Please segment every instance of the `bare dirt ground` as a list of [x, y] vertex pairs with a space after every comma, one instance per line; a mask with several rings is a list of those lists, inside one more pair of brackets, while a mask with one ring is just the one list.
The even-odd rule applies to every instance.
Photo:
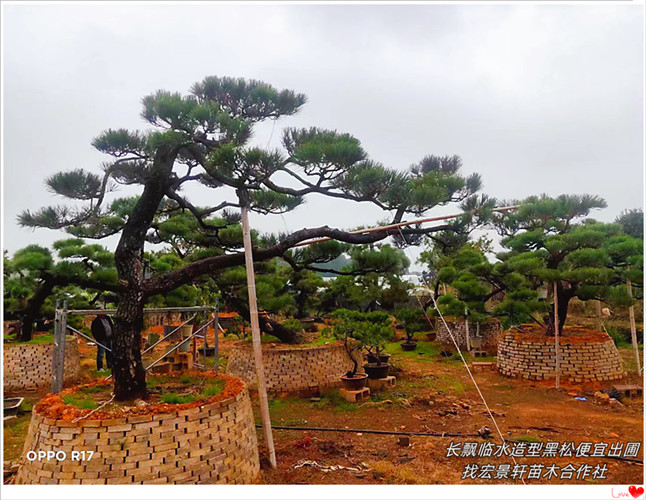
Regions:
[[[321, 403], [292, 397], [272, 400], [270, 406], [273, 425], [280, 425], [421, 432], [474, 433], [485, 425], [492, 429], [492, 443], [499, 445], [502, 441], [462, 362], [430, 354], [400, 356], [396, 354], [391, 358], [399, 369], [397, 386], [373, 396], [372, 401], [362, 404], [350, 404], [339, 398], [336, 392], [324, 394]], [[274, 430], [278, 469], [263, 468], [262, 482], [278, 484], [311, 484], [316, 483], [345, 484], [521, 484], [519, 479], [461, 479], [467, 464], [514, 464], [512, 457], [484, 458], [446, 457], [449, 443], [484, 442], [480, 437], [432, 437], [412, 436], [408, 447], [399, 446], [397, 437], [359, 433]], [[555, 390], [552, 383], [536, 383], [505, 378], [495, 372], [473, 373], [505, 439], [529, 442], [574, 442], [575, 448], [582, 442], [643, 442], [643, 399], [624, 400], [621, 406], [602, 406], [594, 402], [593, 391], [604, 386], [586, 387], [567, 385], [560, 390]], [[524, 479], [529, 484], [642, 484], [643, 466], [609, 458], [592, 457], [535, 458], [517, 457], [517, 464], [574, 465], [577, 469], [583, 464], [608, 466], [605, 479], [580, 478], [549, 480]], [[433, 353], [433, 344], [419, 342], [422, 350]], [[345, 469], [329, 470], [334, 465], [361, 469], [357, 471]], [[571, 394], [586, 397], [587, 401], [576, 400]], [[631, 350], [623, 350], [624, 357], [632, 355]], [[643, 460], [643, 450], [639, 449], [639, 460]], [[304, 461], [310, 464], [298, 467]]]

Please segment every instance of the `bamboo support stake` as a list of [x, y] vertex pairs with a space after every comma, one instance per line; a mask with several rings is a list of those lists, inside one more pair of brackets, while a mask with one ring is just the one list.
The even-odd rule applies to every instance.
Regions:
[[556, 372], [555, 387], [558, 389], [560, 386], [560, 343], [559, 321], [558, 306], [558, 298], [557, 283], [555, 280], [554, 285], [554, 322], [555, 344], [555, 351], [556, 361], [555, 365]]
[[[641, 367], [639, 351], [637, 340], [636, 331], [635, 314], [634, 309], [634, 305], [629, 306], [629, 313], [631, 334], [631, 338], [634, 351], [636, 359], [638, 373], [641, 374]], [[633, 296], [632, 291], [632, 285], [630, 280], [627, 280], [627, 289], [629, 297], [632, 299]]]
[[[468, 212], [463, 212], [463, 213], [451, 215], [420, 219], [381, 226], [350, 231], [348, 234], [365, 234], [395, 229], [412, 225], [431, 222], [435, 222], [457, 218], [470, 213]], [[301, 242], [294, 245], [294, 247], [304, 246], [332, 240], [334, 238], [328, 237], [324, 237], [320, 238]], [[504, 212], [514, 210], [518, 208], [518, 206], [509, 206], [492, 209], [493, 212]]]
[[254, 271], [251, 239], [248, 215], [247, 203], [243, 201], [241, 208], [243, 234], [248, 292], [249, 300], [250, 318], [252, 333], [255, 365], [258, 383], [258, 390], [260, 402], [260, 406], [264, 435], [267, 446], [269, 457], [269, 461], [272, 468], [276, 468], [277, 465], [270, 418], [262, 353], [261, 337], [259, 324]]

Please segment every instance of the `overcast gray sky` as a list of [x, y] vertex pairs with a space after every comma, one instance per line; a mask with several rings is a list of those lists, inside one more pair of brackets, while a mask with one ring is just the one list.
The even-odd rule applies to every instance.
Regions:
[[[592, 4], [556, 5], [354, 5], [171, 5], [150, 3], [138, 5], [11, 5], [3, 4], [3, 153], [4, 247], [12, 252], [32, 242], [46, 245], [67, 235], [57, 231], [20, 229], [15, 221], [19, 211], [64, 202], [45, 190], [42, 179], [58, 171], [82, 167], [94, 171], [106, 158], [91, 147], [90, 140], [106, 127], [146, 128], [139, 116], [141, 97], [159, 88], [183, 92], [207, 75], [255, 78], [307, 94], [309, 101], [299, 114], [258, 130], [254, 139], [259, 145], [279, 146], [280, 129], [286, 126], [315, 126], [348, 132], [358, 137], [373, 159], [403, 170], [427, 154], [459, 154], [463, 157], [465, 173], [480, 172], [484, 182], [483, 192], [499, 198], [520, 198], [533, 194], [592, 193], [606, 198], [609, 207], [593, 216], [610, 222], [623, 209], [643, 206], [643, 5]], [[387, 218], [375, 207], [316, 196], [286, 216], [252, 217], [252, 224], [261, 231], [292, 230], [325, 224], [346, 228]], [[199, 204], [219, 203], [219, 191], [195, 193]]]

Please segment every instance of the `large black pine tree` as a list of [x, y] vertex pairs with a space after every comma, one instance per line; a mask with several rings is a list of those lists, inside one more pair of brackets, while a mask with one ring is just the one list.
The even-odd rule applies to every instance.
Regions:
[[[144, 133], [109, 129], [92, 141], [95, 148], [113, 157], [101, 176], [80, 170], [56, 174], [47, 180], [47, 186], [56, 193], [88, 204], [82, 208], [48, 207], [34, 213], [25, 210], [18, 218], [22, 226], [61, 229], [80, 237], [99, 238], [114, 234], [121, 234], [115, 255], [118, 278], [114, 350], [114, 390], [117, 401], [146, 397], [145, 372], [140, 353], [140, 337], [143, 324], [143, 308], [149, 296], [167, 292], [216, 270], [244, 264], [244, 254], [223, 244], [218, 252], [194, 261], [179, 269], [145, 279], [143, 260], [144, 244], [155, 239], [154, 220], [165, 210], [179, 210], [191, 215], [203, 232], [216, 240], [227, 225], [220, 222], [232, 217], [231, 211], [246, 204], [250, 210], [266, 214], [286, 212], [299, 206], [307, 194], [316, 193], [333, 198], [372, 203], [395, 214], [393, 222], [401, 221], [407, 214], [420, 215], [434, 206], [464, 201], [469, 209], [489, 203], [486, 198], [478, 200], [472, 194], [481, 187], [477, 173], [467, 177], [460, 176], [461, 158], [428, 156], [405, 172], [388, 168], [369, 159], [358, 140], [348, 134], [314, 128], [284, 130], [282, 150], [267, 150], [248, 146], [254, 123], [295, 114], [306, 101], [305, 96], [288, 90], [278, 90], [264, 82], [230, 78], [208, 77], [193, 86], [189, 95], [159, 91], [144, 98], [142, 117], [155, 128]], [[400, 231], [388, 230], [367, 234], [354, 234], [325, 226], [300, 230], [254, 249], [254, 259], [259, 260], [282, 256], [297, 243], [316, 237], [327, 237], [353, 244], [376, 242]], [[191, 183], [212, 189], [227, 188], [236, 195], [206, 208], [196, 207], [182, 192]], [[135, 199], [118, 199], [108, 204], [105, 196], [115, 183], [142, 185], [141, 195]], [[422, 233], [444, 229], [456, 229], [472, 221], [466, 216], [457, 222], [430, 229], [412, 228], [404, 231], [404, 236], [412, 238]], [[276, 174], [288, 175], [297, 188], [281, 184]]]

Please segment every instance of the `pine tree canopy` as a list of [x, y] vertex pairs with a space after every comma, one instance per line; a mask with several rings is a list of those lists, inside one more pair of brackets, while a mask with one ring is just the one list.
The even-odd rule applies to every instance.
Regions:
[[[512, 323], [533, 320], [541, 321], [532, 313], [548, 313], [544, 320], [547, 332], [551, 333], [553, 318], [553, 302], [552, 285], [557, 283], [559, 318], [561, 327], [565, 324], [568, 303], [574, 297], [584, 300], [596, 299], [618, 303], [626, 303], [625, 279], [632, 275], [636, 283], [642, 283], [643, 241], [624, 234], [620, 224], [606, 224], [585, 218], [592, 209], [606, 207], [605, 201], [597, 197], [585, 195], [563, 195], [557, 198], [549, 198], [544, 196], [525, 199], [516, 212], [502, 215], [494, 215], [495, 224], [501, 234], [506, 235], [501, 242], [506, 251], [498, 253], [499, 262], [495, 264], [494, 272], [500, 282], [508, 292], [503, 302], [495, 308], [494, 313], [507, 318]], [[546, 297], [541, 299], [541, 290]]]
[[[241, 250], [240, 208], [244, 203], [250, 210], [263, 214], [279, 214], [291, 211], [304, 204], [308, 195], [315, 193], [331, 197], [370, 203], [394, 213], [392, 222], [400, 222], [408, 215], [417, 216], [436, 206], [460, 202], [469, 213], [462, 218], [435, 228], [414, 227], [368, 235], [355, 235], [325, 227], [283, 235], [253, 235], [255, 246], [274, 250], [272, 256], [285, 255], [296, 270], [331, 260], [348, 251], [348, 244], [372, 243], [393, 235], [397, 246], [418, 244], [424, 235], [440, 231], [465, 232], [482, 223], [496, 200], [474, 196], [481, 186], [479, 175], [461, 176], [462, 161], [459, 156], [427, 156], [405, 170], [385, 166], [370, 158], [358, 139], [347, 133], [319, 128], [288, 128], [283, 131], [281, 149], [266, 149], [250, 145], [254, 125], [264, 120], [273, 120], [297, 113], [306, 101], [306, 96], [255, 80], [211, 76], [193, 85], [188, 94], [159, 90], [143, 97], [141, 116], [151, 128], [140, 131], [109, 127], [91, 142], [95, 148], [113, 159], [101, 165], [102, 174], [79, 169], [54, 174], [45, 181], [49, 189], [57, 195], [83, 204], [49, 206], [34, 212], [27, 210], [20, 214], [19, 223], [24, 226], [62, 229], [77, 237], [99, 239], [124, 232], [127, 223], [140, 243], [164, 243], [197, 265], [197, 248], [209, 249], [202, 258], [211, 259]], [[194, 183], [213, 190], [224, 187], [234, 188], [236, 194], [232, 198], [229, 189], [213, 206], [197, 206], [192, 203], [187, 188]], [[396, 249], [382, 250], [359, 264], [365, 253], [353, 260], [358, 268], [374, 270], [392, 267], [386, 254]], [[345, 242], [316, 245], [309, 249], [288, 250], [297, 242], [315, 236], [329, 236]], [[141, 185], [144, 191], [138, 196], [107, 199], [107, 194], [119, 185]], [[172, 281], [179, 279], [186, 283], [198, 275], [176, 272]], [[145, 288], [152, 294], [162, 291], [152, 283]], [[279, 182], [286, 173], [290, 178], [289, 186]], [[162, 287], [172, 287], [170, 279]]]

